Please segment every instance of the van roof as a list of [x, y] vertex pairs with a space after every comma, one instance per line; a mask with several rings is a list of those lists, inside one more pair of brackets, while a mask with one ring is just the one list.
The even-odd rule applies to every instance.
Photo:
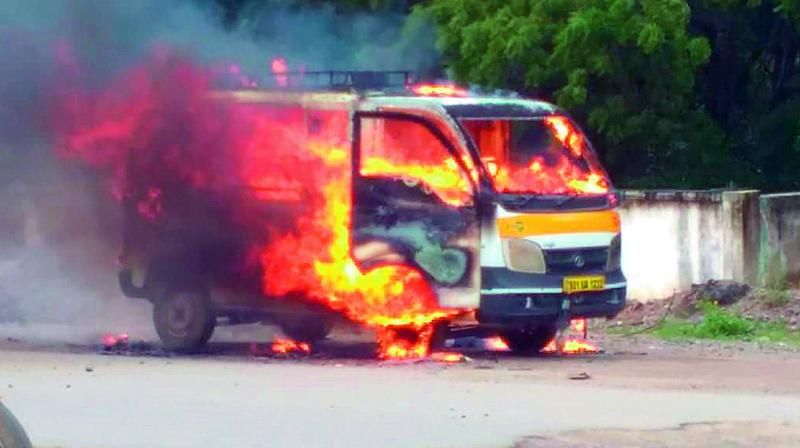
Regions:
[[561, 113], [559, 107], [544, 101], [518, 97], [494, 95], [438, 96], [417, 95], [410, 92], [389, 92], [377, 91], [365, 92], [262, 89], [215, 90], [210, 96], [217, 99], [226, 99], [239, 102], [266, 103], [296, 105], [303, 107], [344, 108], [351, 108], [359, 110], [373, 110], [380, 107], [418, 107], [426, 109], [443, 108], [458, 118], [515, 117], [550, 115], [556, 113]]

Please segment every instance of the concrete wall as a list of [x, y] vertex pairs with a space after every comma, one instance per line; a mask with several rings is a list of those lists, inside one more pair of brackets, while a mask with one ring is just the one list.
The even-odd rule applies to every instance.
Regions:
[[800, 279], [800, 193], [794, 193], [786, 193], [762, 195], [760, 199], [761, 230], [759, 262], [761, 280], [774, 282], [780, 278], [784, 278], [796, 287]]
[[622, 228], [622, 259], [623, 269], [628, 279], [628, 293], [630, 298], [644, 301], [671, 296], [673, 292], [687, 289], [691, 284], [713, 279], [727, 278], [754, 283], [758, 274], [759, 242], [758, 191], [623, 191], [620, 209]]

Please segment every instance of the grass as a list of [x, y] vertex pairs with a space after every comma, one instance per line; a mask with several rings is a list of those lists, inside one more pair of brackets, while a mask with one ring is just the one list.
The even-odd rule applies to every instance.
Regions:
[[766, 289], [759, 295], [759, 299], [769, 306], [776, 307], [786, 305], [791, 299], [791, 294], [788, 290], [784, 289], [780, 290], [772, 289]]
[[800, 346], [800, 332], [789, 331], [784, 324], [760, 322], [740, 316], [712, 302], [701, 302], [700, 306], [703, 316], [700, 320], [695, 322], [681, 319], [669, 318], [653, 329], [648, 332], [657, 337], [673, 340], [706, 339], [725, 341], [748, 341], [774, 343], [785, 343]]

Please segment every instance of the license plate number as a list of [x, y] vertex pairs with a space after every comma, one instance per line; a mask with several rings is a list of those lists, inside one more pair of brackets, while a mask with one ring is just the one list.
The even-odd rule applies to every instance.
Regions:
[[589, 291], [597, 291], [605, 289], [605, 277], [600, 275], [598, 276], [579, 276], [565, 277], [563, 280], [563, 291], [567, 294]]

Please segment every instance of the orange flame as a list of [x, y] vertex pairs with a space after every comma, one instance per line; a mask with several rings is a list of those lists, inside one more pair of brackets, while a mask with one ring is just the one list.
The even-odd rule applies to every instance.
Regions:
[[464, 120], [463, 124], [479, 148], [482, 160], [497, 189], [505, 193], [589, 194], [601, 194], [609, 191], [609, 183], [593, 153], [586, 148], [587, 143], [580, 132], [566, 116], [555, 115], [543, 118], [544, 123], [563, 148], [557, 151], [549, 148], [544, 154], [533, 156], [527, 166], [512, 165], [509, 160], [510, 138], [510, 127], [507, 120]]
[[[258, 103], [220, 102], [209, 99], [209, 75], [180, 57], [160, 55], [116, 79], [106, 91], [96, 92], [79, 87], [81, 79], [61, 78], [54, 99], [54, 125], [60, 154], [77, 159], [107, 175], [116, 198], [132, 198], [139, 206], [139, 214], [155, 221], [170, 213], [164, 187], [203, 191], [216, 191], [245, 186], [245, 194], [266, 204], [278, 202], [292, 209], [266, 222], [247, 207], [234, 203], [229, 205], [230, 216], [215, 214], [230, 231], [256, 236], [246, 258], [236, 268], [248, 272], [260, 268], [264, 295], [272, 298], [296, 296], [322, 303], [353, 320], [377, 328], [381, 357], [427, 356], [432, 323], [458, 312], [439, 308], [436, 293], [421, 272], [408, 265], [384, 265], [362, 272], [350, 257], [351, 168], [348, 110], [309, 110], [299, 106], [277, 107]], [[434, 159], [430, 163], [388, 158], [367, 162], [365, 172], [407, 176], [419, 180], [448, 203], [455, 204], [468, 198], [469, 189], [449, 171], [430, 168], [443, 161]], [[286, 86], [288, 67], [282, 58], [274, 58], [270, 64], [277, 84]], [[403, 326], [419, 334], [411, 345], [397, 340], [390, 329]], [[128, 168], [133, 159], [139, 176], [131, 179]], [[279, 342], [274, 348], [276, 352], [294, 347]]]
[[454, 352], [434, 352], [429, 355], [430, 359], [438, 362], [451, 363], [456, 363], [465, 361], [465, 357], [462, 353]]
[[418, 84], [411, 87], [412, 92], [418, 95], [425, 96], [434, 96], [457, 97], [464, 97], [468, 96], [467, 90], [453, 84]]
[[506, 341], [500, 337], [497, 336], [486, 339], [484, 343], [486, 348], [491, 351], [507, 351], [511, 350]]
[[587, 319], [583, 318], [581, 319], [574, 319], [570, 321], [570, 330], [578, 335], [565, 338], [561, 341], [561, 346], [559, 347], [556, 339], [551, 340], [541, 351], [543, 353], [554, 353], [559, 352], [565, 354], [579, 354], [596, 353], [600, 351], [598, 347], [586, 339], [587, 325]]
[[580, 319], [572, 319], [570, 322], [570, 326], [573, 331], [582, 335], [585, 335], [587, 330], [587, 319], [582, 318]]
[[271, 346], [272, 353], [280, 354], [286, 354], [293, 353], [297, 352], [306, 354], [310, 353], [311, 349], [308, 343], [294, 341], [294, 340], [286, 338], [274, 340]]

